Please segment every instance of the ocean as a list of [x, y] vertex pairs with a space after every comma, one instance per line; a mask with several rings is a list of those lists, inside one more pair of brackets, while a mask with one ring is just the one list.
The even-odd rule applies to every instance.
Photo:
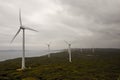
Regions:
[[[22, 50], [0, 50], [0, 61], [4, 61], [5, 60], [17, 58], [22, 57]], [[43, 50], [26, 50], [25, 55], [27, 57], [36, 57], [46, 55], [50, 52]], [[55, 51], [51, 51], [50, 53], [56, 53], [60, 51], [57, 50], [53, 50]]]

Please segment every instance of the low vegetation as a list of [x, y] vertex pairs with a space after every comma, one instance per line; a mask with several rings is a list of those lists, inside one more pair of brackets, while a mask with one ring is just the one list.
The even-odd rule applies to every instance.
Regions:
[[17, 71], [18, 67], [19, 69], [21, 65], [21, 58], [14, 59], [10, 60], [5, 60], [7, 61], [0, 62], [0, 80], [120, 80], [120, 50], [118, 49], [95, 49], [95, 50], [94, 54], [90, 49], [84, 49], [81, 53], [81, 50], [79, 49], [73, 49], [72, 52], [72, 63], [68, 62], [68, 53], [65, 51], [51, 54], [51, 58], [48, 58], [47, 56], [28, 58], [26, 58], [26, 65], [28, 69], [27, 69], [23, 71]]

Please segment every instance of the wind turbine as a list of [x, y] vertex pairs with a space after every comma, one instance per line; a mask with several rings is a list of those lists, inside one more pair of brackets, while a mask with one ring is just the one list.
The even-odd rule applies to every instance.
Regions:
[[19, 8], [19, 21], [20, 23], [19, 28], [17, 32], [11, 41], [11, 44], [13, 42], [16, 37], [20, 32], [22, 30], [23, 31], [23, 35], [22, 48], [23, 49], [22, 62], [21, 68], [22, 70], [26, 69], [25, 64], [25, 30], [29, 30], [39, 32], [35, 30], [27, 27], [23, 26], [21, 16], [21, 10]]
[[50, 58], [50, 50], [51, 52], [50, 47], [51, 42], [50, 42], [47, 44], [48, 48], [48, 58]]
[[68, 50], [69, 58], [69, 62], [72, 62], [71, 55], [71, 44], [66, 41], [65, 42], [68, 46]]

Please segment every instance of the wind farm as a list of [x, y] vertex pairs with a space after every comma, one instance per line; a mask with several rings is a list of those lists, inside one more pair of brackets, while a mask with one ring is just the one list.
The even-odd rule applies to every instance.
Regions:
[[[71, 64], [67, 59], [68, 57], [68, 53], [66, 50], [61, 52], [55, 53], [51, 53], [52, 58], [51, 56], [49, 59], [47, 54], [43, 56], [37, 57], [30, 57], [32, 58], [26, 57], [26, 64], [27, 68], [29, 66], [32, 68], [22, 71], [16, 71], [17, 68], [20, 67], [20, 58], [13, 59], [0, 62], [0, 79], [3, 80], [5, 79], [10, 80], [10, 79], [14, 80], [18, 79], [19, 80], [23, 79], [28, 80], [44, 80], [44, 79], [48, 80], [63, 79], [61, 80], [70, 79], [68, 80], [79, 79], [83, 80], [86, 79], [103, 79], [107, 80], [107, 79], [111, 80], [115, 79], [119, 79], [119, 70], [120, 72], [119, 66], [120, 54], [120, 50], [118, 49], [96, 49], [95, 53], [93, 53], [92, 54], [91, 49], [89, 49], [83, 53], [80, 52], [80, 49], [72, 49], [72, 60]], [[8, 66], [5, 66], [6, 65]]]
[[120, 6], [120, 1], [118, 0], [111, 1], [105, 0], [73, 0], [34, 0], [36, 1], [30, 0], [0, 0], [0, 80], [120, 80], [120, 26], [120, 20], [119, 16], [120, 12], [119, 8]]

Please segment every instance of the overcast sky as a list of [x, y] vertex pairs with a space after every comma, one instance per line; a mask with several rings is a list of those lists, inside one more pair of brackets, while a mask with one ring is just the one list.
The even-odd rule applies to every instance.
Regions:
[[51, 42], [51, 45], [52, 49], [63, 49], [67, 46], [64, 41], [65, 40], [71, 43], [73, 48], [88, 48], [92, 47], [103, 48], [120, 48], [120, 0], [0, 0], [0, 49], [21, 49], [22, 37], [22, 33], [19, 34], [16, 38], [12, 44], [9, 43], [19, 28], [19, 8], [21, 8], [23, 25], [27, 26], [34, 29], [38, 30], [40, 32], [35, 32], [26, 30], [26, 48], [29, 49], [46, 49], [47, 45], [45, 44]]

